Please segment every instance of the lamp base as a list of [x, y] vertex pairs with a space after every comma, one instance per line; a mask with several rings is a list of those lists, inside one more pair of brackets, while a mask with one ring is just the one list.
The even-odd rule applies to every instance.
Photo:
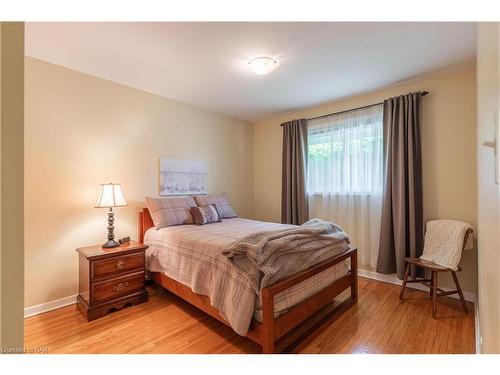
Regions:
[[120, 246], [120, 245], [117, 241], [113, 240], [110, 240], [108, 241], [101, 246], [104, 248], [112, 248]]

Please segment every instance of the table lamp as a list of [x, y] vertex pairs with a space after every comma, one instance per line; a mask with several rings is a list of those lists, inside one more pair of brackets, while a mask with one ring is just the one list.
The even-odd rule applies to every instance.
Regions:
[[96, 208], [109, 208], [108, 217], [108, 241], [103, 244], [103, 248], [111, 248], [119, 246], [118, 242], [114, 240], [114, 216], [113, 207], [119, 207], [126, 206], [127, 204], [123, 195], [120, 184], [112, 183], [102, 184], [101, 185], [99, 198], [97, 202]]

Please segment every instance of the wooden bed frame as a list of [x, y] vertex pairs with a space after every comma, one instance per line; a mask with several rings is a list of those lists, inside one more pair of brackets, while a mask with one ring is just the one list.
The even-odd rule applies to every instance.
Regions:
[[[357, 250], [354, 246], [349, 249], [314, 266], [290, 276], [262, 289], [261, 295], [262, 301], [262, 324], [254, 319], [246, 336], [261, 346], [263, 353], [290, 352], [295, 352], [301, 349], [351, 306], [357, 302], [358, 296], [357, 265]], [[349, 257], [351, 266], [348, 274], [335, 281], [323, 289], [290, 309], [278, 318], [274, 318], [274, 296], [279, 293], [343, 261]], [[225, 324], [229, 325], [214, 307], [210, 306], [210, 299], [206, 296], [194, 293], [189, 287], [170, 278], [159, 272], [150, 272], [151, 277], [156, 283]], [[143, 242], [145, 232], [154, 225], [148, 209], [144, 208], [142, 212], [138, 212], [139, 233], [138, 231], [139, 242]], [[350, 296], [345, 301], [338, 305], [333, 305], [333, 299], [350, 287]]]

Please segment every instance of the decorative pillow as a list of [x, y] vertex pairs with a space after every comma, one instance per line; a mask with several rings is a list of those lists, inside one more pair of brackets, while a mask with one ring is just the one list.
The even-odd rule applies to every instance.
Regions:
[[207, 206], [197, 207], [192, 207], [190, 210], [196, 224], [201, 225], [213, 223], [220, 222], [222, 221], [218, 211], [214, 204], [211, 204]]
[[226, 194], [224, 193], [217, 196], [195, 196], [196, 203], [200, 206], [206, 206], [214, 203], [222, 219], [231, 218], [237, 217], [237, 216], [232, 207]]
[[190, 211], [191, 207], [196, 207], [196, 203], [192, 196], [187, 197], [165, 198], [154, 198], [146, 197], [146, 203], [151, 215], [155, 227], [158, 228], [186, 224], [194, 224], [194, 220]]

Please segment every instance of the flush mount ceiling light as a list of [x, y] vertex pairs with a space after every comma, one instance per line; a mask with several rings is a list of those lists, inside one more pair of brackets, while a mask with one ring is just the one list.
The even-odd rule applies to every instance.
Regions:
[[248, 64], [251, 70], [256, 74], [261, 75], [265, 75], [270, 73], [274, 70], [275, 70], [278, 64], [277, 61], [269, 57], [256, 57], [256, 58], [249, 59]]

